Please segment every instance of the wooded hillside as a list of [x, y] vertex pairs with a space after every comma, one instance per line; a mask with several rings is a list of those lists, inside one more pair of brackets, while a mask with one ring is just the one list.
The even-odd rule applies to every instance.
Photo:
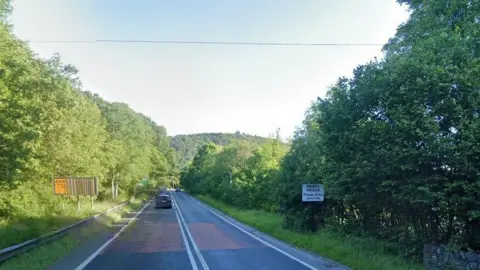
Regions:
[[253, 144], [258, 145], [267, 141], [268, 139], [263, 137], [250, 135], [243, 133], [238, 132], [234, 133], [204, 133], [198, 134], [178, 135], [171, 137], [171, 145], [176, 151], [176, 157], [177, 165], [179, 169], [183, 169], [189, 162], [191, 162], [199, 147], [208, 143], [213, 143], [217, 145], [224, 146], [232, 143], [239, 140], [247, 141]]

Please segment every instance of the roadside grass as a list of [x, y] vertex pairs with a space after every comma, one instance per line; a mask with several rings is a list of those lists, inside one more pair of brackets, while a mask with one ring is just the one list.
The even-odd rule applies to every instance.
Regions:
[[6, 220], [0, 220], [0, 249], [2, 249], [40, 236], [75, 223], [81, 220], [111, 208], [128, 199], [124, 198], [119, 198], [121, 199], [98, 202], [94, 202], [94, 209], [92, 209], [89, 202], [81, 202], [80, 211], [77, 211], [77, 207], [75, 203], [65, 204], [65, 209], [53, 211], [47, 215], [35, 216], [19, 216]]
[[[96, 226], [87, 226], [81, 228], [74, 233], [75, 229], [61, 237], [8, 260], [0, 265], [0, 270], [16, 270], [45, 269], [52, 264], [68, 254], [85, 242], [94, 237], [100, 228], [110, 228], [130, 213], [138, 211], [142, 207], [144, 200], [147, 200], [151, 192], [141, 192], [131, 199], [129, 204], [109, 212], [104, 215], [100, 216], [95, 220]], [[127, 200], [124, 196], [116, 200], [99, 202], [94, 202], [94, 209], [91, 209], [91, 204], [83, 202], [80, 211], [77, 211], [76, 204], [67, 206], [59, 213], [41, 217], [18, 219], [13, 219], [7, 222], [0, 220], [0, 247], [10, 246], [42, 235], [64, 227], [109, 209]]]
[[34, 249], [26, 253], [20, 255], [7, 261], [0, 265], [0, 270], [10, 270], [45, 269], [54, 262], [66, 255], [72, 250], [79, 246], [80, 240], [70, 236], [65, 236], [56, 240]]
[[203, 195], [195, 195], [195, 197], [207, 204], [227, 214], [241, 222], [256, 228], [261, 231], [277, 238], [291, 244], [296, 247], [311, 251], [325, 257], [343, 264], [357, 270], [416, 270], [424, 269], [422, 265], [416, 262], [411, 261], [407, 261], [399, 257], [386, 252], [386, 246], [377, 240], [342, 235], [326, 229], [321, 230], [316, 233], [300, 233], [282, 229], [282, 218], [281, 214], [255, 210], [245, 210], [236, 208]]
[[[84, 227], [75, 235], [68, 233], [60, 238], [46, 244], [33, 249], [25, 253], [10, 259], [2, 264], [0, 264], [0, 270], [26, 270], [45, 269], [74, 250], [91, 237], [95, 237], [98, 229], [91, 227]], [[138, 211], [141, 207], [146, 196], [141, 195], [131, 200], [130, 204], [115, 210], [109, 212], [99, 217], [95, 222], [98, 222], [102, 224], [101, 226], [110, 227], [130, 213]], [[98, 209], [97, 213], [106, 210], [118, 204], [118, 203], [105, 204], [103, 210]]]
[[[46, 211], [41, 211], [42, 208], [37, 205], [32, 205], [24, 210], [30, 214], [16, 215], [7, 219], [0, 219], [0, 250], [7, 247], [32, 239], [70, 225], [111, 208], [129, 199], [124, 196], [120, 196], [114, 200], [100, 201], [95, 201], [93, 210], [91, 207], [91, 202], [89, 198], [81, 199], [79, 211], [75, 201], [67, 198], [63, 198], [64, 206], [60, 203], [44, 202], [45, 204], [50, 203]], [[136, 200], [143, 200], [148, 198], [152, 192], [144, 190], [135, 195]]]

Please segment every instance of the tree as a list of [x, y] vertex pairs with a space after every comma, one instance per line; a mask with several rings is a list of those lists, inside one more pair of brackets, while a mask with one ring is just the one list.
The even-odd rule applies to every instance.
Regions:
[[12, 11], [11, 0], [0, 0], [0, 22], [2, 22], [4, 23], [6, 19], [11, 12]]
[[[308, 230], [312, 224], [326, 222], [349, 233], [374, 236], [393, 243], [407, 254], [420, 255], [424, 243], [444, 244], [459, 248], [479, 250], [480, 246], [480, 189], [479, 183], [480, 167], [478, 138], [480, 134], [480, 96], [479, 92], [480, 50], [480, 2], [472, 0], [440, 1], [398, 0], [403, 4], [408, 4], [412, 13], [410, 19], [398, 28], [396, 35], [384, 46], [385, 59], [372, 61], [355, 68], [352, 78], [341, 78], [330, 88], [326, 97], [316, 100], [307, 112], [303, 127], [296, 132], [289, 151], [281, 161], [271, 145], [256, 146], [245, 162], [239, 162], [237, 145], [227, 146], [206, 155], [196, 156], [187, 173], [182, 174], [182, 180], [189, 184], [194, 181], [210, 188], [197, 191], [242, 207], [272, 209], [275, 201], [282, 203], [285, 208], [285, 227], [296, 230]], [[301, 183], [322, 183], [326, 189], [325, 208], [320, 216], [315, 209], [301, 204]], [[225, 174], [233, 171], [233, 186], [227, 183]]]
[[165, 177], [175, 172], [174, 152], [170, 145], [165, 127], [158, 125], [149, 118], [132, 110], [126, 104], [106, 102], [97, 95], [84, 90], [77, 76], [77, 69], [70, 65], [63, 64], [58, 54], [48, 59], [41, 59], [32, 53], [28, 46], [14, 37], [9, 26], [4, 23], [4, 13], [10, 6], [8, 1], [0, 1], [0, 82], [0, 217], [31, 216], [47, 215], [55, 212], [63, 199], [52, 194], [50, 181], [52, 176], [99, 176], [102, 196], [111, 190], [115, 198], [118, 194], [133, 195], [137, 183], [145, 176], [156, 178]]
[[277, 173], [281, 159], [286, 151], [286, 146], [278, 139], [265, 139], [263, 144], [258, 145], [249, 141], [241, 140], [232, 141], [230, 145], [221, 147], [211, 143], [200, 147], [192, 162], [181, 174], [181, 183], [185, 188], [198, 193], [207, 194], [215, 198], [240, 207], [253, 208], [261, 208], [270, 211], [274, 211], [278, 206], [277, 201], [274, 195], [275, 185], [272, 180], [273, 175]]
[[[312, 172], [321, 172], [315, 178], [327, 187], [327, 200], [329, 220], [353, 233], [376, 234], [385, 239], [402, 244], [410, 252], [419, 253], [424, 243], [431, 243], [457, 245], [464, 248], [478, 248], [478, 206], [478, 165], [475, 139], [478, 125], [478, 83], [479, 59], [478, 17], [480, 5], [477, 1], [424, 2], [418, 1], [401, 1], [411, 4], [412, 14], [410, 20], [399, 28], [397, 33], [384, 48], [386, 58], [382, 61], [374, 61], [357, 67], [351, 79], [342, 78], [330, 89], [326, 98], [318, 100], [312, 108], [314, 124], [319, 128], [312, 136], [310, 120], [292, 141], [292, 150], [285, 159], [283, 168], [284, 196], [296, 217], [302, 216], [298, 193], [287, 194], [288, 185], [298, 179], [309, 180]], [[307, 155], [312, 151], [308, 144], [312, 139], [316, 149], [315, 155]], [[313, 166], [313, 170], [300, 170], [304, 166]]]
[[258, 136], [254, 136], [238, 132], [236, 133], [205, 133], [197, 134], [181, 135], [177, 135], [171, 138], [171, 146], [175, 149], [176, 153], [176, 157], [177, 167], [180, 170], [184, 169], [192, 160], [195, 155], [198, 148], [203, 145], [210, 142], [220, 146], [225, 146], [230, 144], [237, 140], [241, 140], [250, 142], [253, 144], [259, 145], [267, 141], [269, 139]]

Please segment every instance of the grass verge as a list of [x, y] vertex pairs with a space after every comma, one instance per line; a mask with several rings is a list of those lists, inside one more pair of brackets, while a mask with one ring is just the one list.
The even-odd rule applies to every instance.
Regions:
[[79, 212], [75, 203], [65, 204], [65, 208], [57, 212], [54, 211], [47, 215], [23, 217], [15, 217], [9, 220], [0, 221], [0, 249], [2, 249], [40, 236], [75, 223], [79, 221], [111, 208], [128, 199], [124, 198], [121, 198], [116, 200], [97, 202], [94, 203], [94, 207], [92, 210], [90, 203], [85, 201], [81, 203]]
[[282, 215], [275, 213], [271, 213], [255, 210], [245, 210], [236, 208], [203, 195], [195, 195], [198, 199], [211, 206], [227, 214], [241, 222], [256, 228], [261, 231], [293, 245], [293, 246], [311, 251], [357, 270], [416, 270], [424, 269], [421, 265], [415, 262], [406, 261], [398, 257], [385, 252], [385, 247], [378, 240], [353, 237], [338, 234], [328, 230], [321, 230], [316, 233], [300, 233], [282, 229]]
[[[47, 268], [57, 261], [71, 252], [85, 242], [94, 237], [99, 230], [93, 227], [81, 228], [81, 231], [75, 235], [70, 233], [60, 238], [46, 244], [33, 249], [26, 253], [22, 254], [7, 261], [0, 265], [0, 270], [42, 270]], [[105, 214], [94, 222], [101, 222], [103, 226], [110, 227], [130, 213], [138, 211], [143, 204], [144, 195], [139, 198], [132, 199], [130, 204]]]

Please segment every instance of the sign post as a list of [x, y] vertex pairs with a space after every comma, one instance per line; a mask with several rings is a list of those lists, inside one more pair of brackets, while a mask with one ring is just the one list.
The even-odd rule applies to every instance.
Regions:
[[309, 218], [309, 226], [311, 231], [315, 231], [318, 229], [318, 225], [323, 223], [321, 215], [323, 205], [324, 197], [324, 186], [320, 184], [302, 184], [302, 202], [306, 203], [307, 211]]
[[80, 196], [91, 196], [91, 205], [92, 209], [94, 208], [93, 197], [98, 195], [98, 177], [54, 177], [52, 180], [54, 194], [59, 195], [71, 195], [76, 196], [77, 200], [77, 211], [81, 210], [80, 209]]

